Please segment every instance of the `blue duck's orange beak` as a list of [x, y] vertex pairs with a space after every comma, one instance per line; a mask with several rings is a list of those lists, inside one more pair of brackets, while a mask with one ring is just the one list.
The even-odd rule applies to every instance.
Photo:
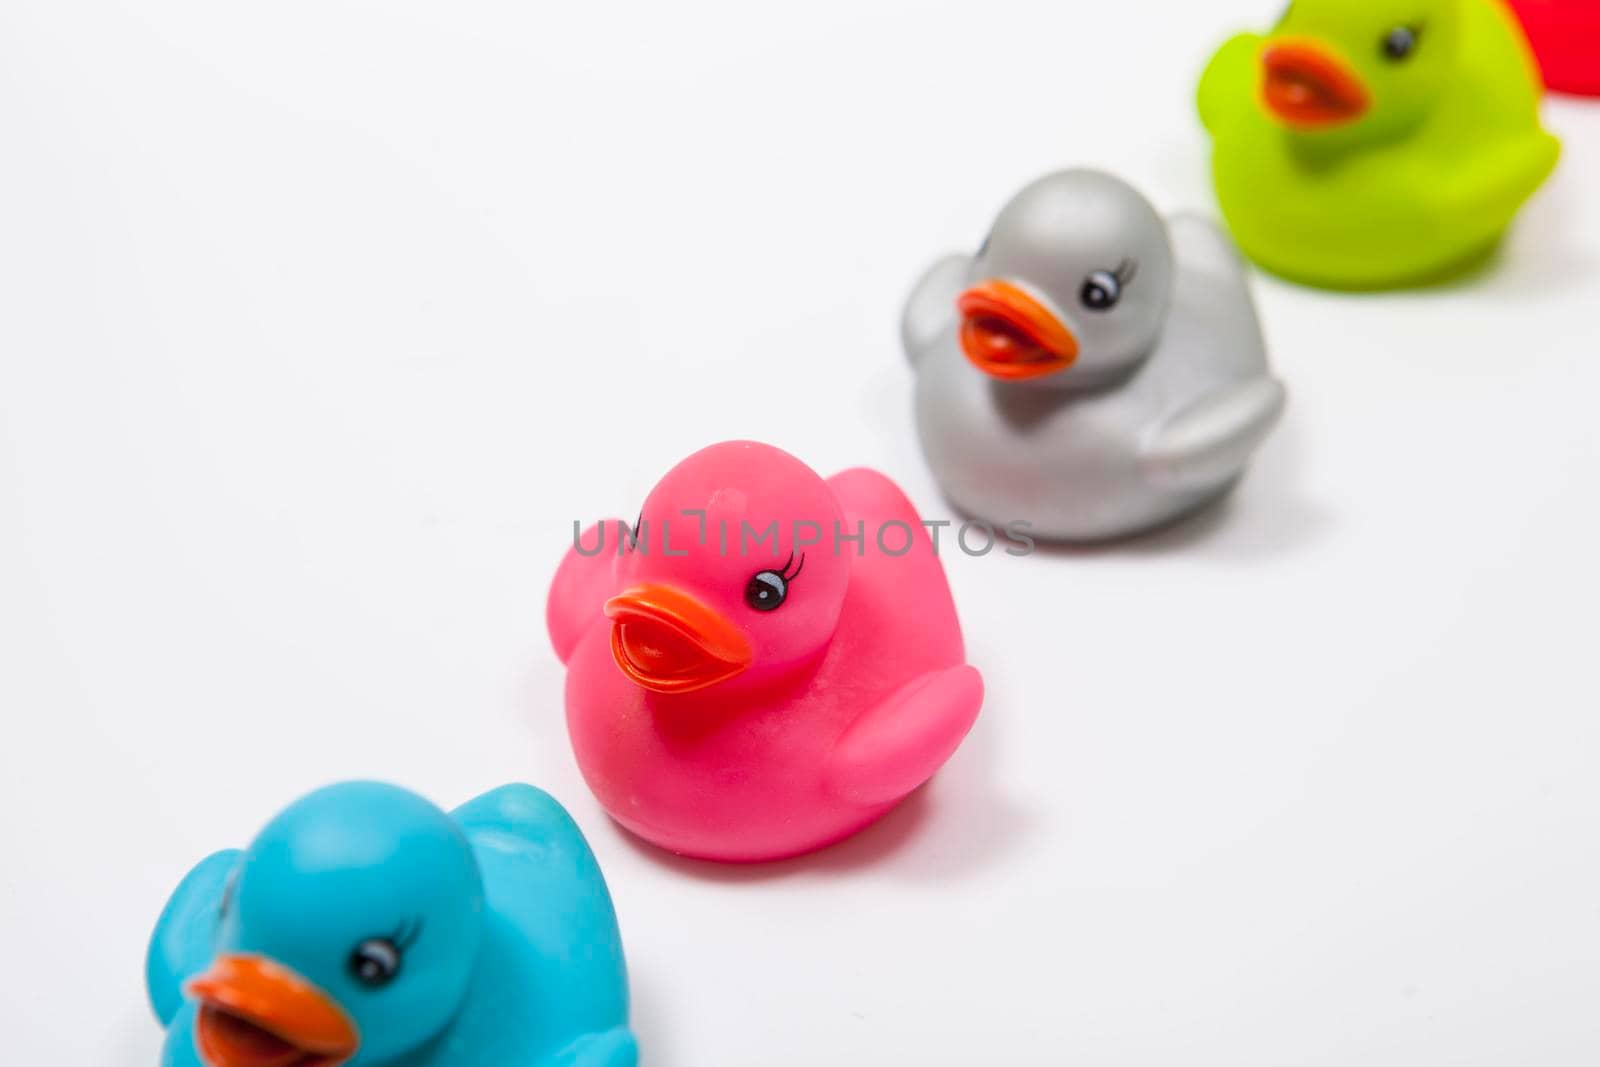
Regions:
[[753, 656], [748, 640], [729, 620], [691, 596], [666, 585], [647, 585], [630, 589], [606, 602], [603, 613], [612, 621], [612, 652], [619, 669], [636, 684], [659, 693], [685, 693], [710, 686], [740, 673], [751, 664]]
[[1310, 41], [1284, 40], [1271, 43], [1263, 50], [1261, 60], [1263, 68], [1262, 99], [1267, 109], [1283, 123], [1299, 129], [1321, 129], [1340, 125], [1360, 119], [1371, 107], [1371, 94], [1363, 81], [1346, 62], [1320, 45]]
[[187, 983], [187, 992], [199, 1002], [195, 1043], [206, 1067], [338, 1067], [355, 1055], [360, 1043], [355, 1025], [331, 997], [290, 970], [262, 957], [247, 955], [218, 956], [209, 971]]
[[962, 293], [956, 301], [961, 320], [959, 339], [964, 355], [982, 372], [1000, 380], [1017, 381], [1044, 376], [1069, 368], [1079, 355], [1078, 340], [1047, 307], [1018, 287], [1004, 280], [992, 279], [980, 283]]

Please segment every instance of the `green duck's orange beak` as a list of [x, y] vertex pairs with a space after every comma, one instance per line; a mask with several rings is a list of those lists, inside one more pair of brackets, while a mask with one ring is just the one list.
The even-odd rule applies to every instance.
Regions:
[[1269, 112], [1285, 124], [1297, 129], [1312, 130], [1330, 128], [1358, 120], [1370, 110], [1372, 101], [1370, 92], [1355, 71], [1343, 60], [1319, 44], [1298, 40], [1280, 40], [1268, 44], [1261, 56], [1263, 69], [1262, 100]]
[[292, 971], [260, 956], [228, 955], [217, 957], [209, 971], [187, 983], [187, 992], [199, 1002], [195, 1043], [206, 1067], [338, 1067], [354, 1056], [361, 1042], [353, 1022], [331, 997]]

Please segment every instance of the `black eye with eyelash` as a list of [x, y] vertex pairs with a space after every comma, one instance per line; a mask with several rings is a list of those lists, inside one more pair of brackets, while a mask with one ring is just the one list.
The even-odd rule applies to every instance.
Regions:
[[402, 961], [402, 950], [387, 938], [373, 938], [362, 941], [352, 951], [348, 964], [352, 976], [362, 985], [371, 989], [380, 988], [388, 984], [398, 976]]
[[364, 939], [351, 951], [347, 964], [351, 976], [360, 984], [369, 989], [379, 989], [391, 983], [400, 973], [405, 950], [413, 944], [421, 931], [421, 921], [405, 924], [394, 935]]
[[1421, 33], [1421, 26], [1399, 26], [1389, 31], [1381, 41], [1382, 54], [1391, 61], [1398, 62], [1408, 59], [1414, 52], [1418, 44]]
[[[775, 610], [785, 602], [789, 593], [790, 584], [800, 575], [806, 558], [802, 552], [797, 563], [792, 551], [789, 558], [781, 569], [760, 571], [750, 578], [745, 588], [744, 597], [748, 606], [757, 611], [768, 612]], [[788, 571], [791, 565], [795, 566], [793, 572]]]
[[1080, 295], [1081, 302], [1090, 310], [1101, 311], [1109, 310], [1117, 303], [1121, 295], [1121, 286], [1115, 275], [1110, 272], [1099, 270], [1090, 274], [1083, 284]]
[[1080, 291], [1080, 300], [1086, 308], [1095, 311], [1108, 311], [1118, 303], [1127, 284], [1131, 282], [1137, 271], [1137, 263], [1132, 260], [1125, 260], [1113, 271], [1095, 270], [1086, 278]]

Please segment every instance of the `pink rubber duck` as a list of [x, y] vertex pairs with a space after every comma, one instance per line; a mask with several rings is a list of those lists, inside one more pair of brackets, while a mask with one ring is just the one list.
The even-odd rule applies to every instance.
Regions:
[[899, 488], [874, 470], [851, 469], [826, 480], [780, 449], [753, 442], [729, 442], [708, 447], [675, 466], [651, 492], [635, 525], [610, 520], [583, 532], [562, 563], [551, 587], [546, 616], [557, 655], [568, 665], [566, 716], [577, 761], [591, 789], [612, 817], [637, 835], [678, 854], [731, 862], [769, 861], [823, 847], [867, 826], [925, 781], [951, 756], [974, 722], [982, 700], [982, 678], [964, 662], [963, 641], [948, 585], [928, 532]]

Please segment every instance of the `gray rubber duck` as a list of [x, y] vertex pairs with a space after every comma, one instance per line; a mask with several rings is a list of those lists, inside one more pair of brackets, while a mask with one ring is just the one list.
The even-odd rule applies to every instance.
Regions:
[[926, 272], [907, 301], [902, 320], [902, 340], [916, 373], [916, 420], [924, 452], [947, 497], [965, 513], [1000, 525], [1023, 520], [1044, 540], [1091, 541], [1128, 535], [1167, 523], [1228, 491], [1281, 414], [1286, 392], [1270, 372], [1242, 261], [1229, 241], [1210, 222], [1186, 216], [1164, 221], [1138, 191], [1107, 173], [1080, 169], [1053, 173], [1027, 186], [1004, 207], [978, 254], [946, 256]]

